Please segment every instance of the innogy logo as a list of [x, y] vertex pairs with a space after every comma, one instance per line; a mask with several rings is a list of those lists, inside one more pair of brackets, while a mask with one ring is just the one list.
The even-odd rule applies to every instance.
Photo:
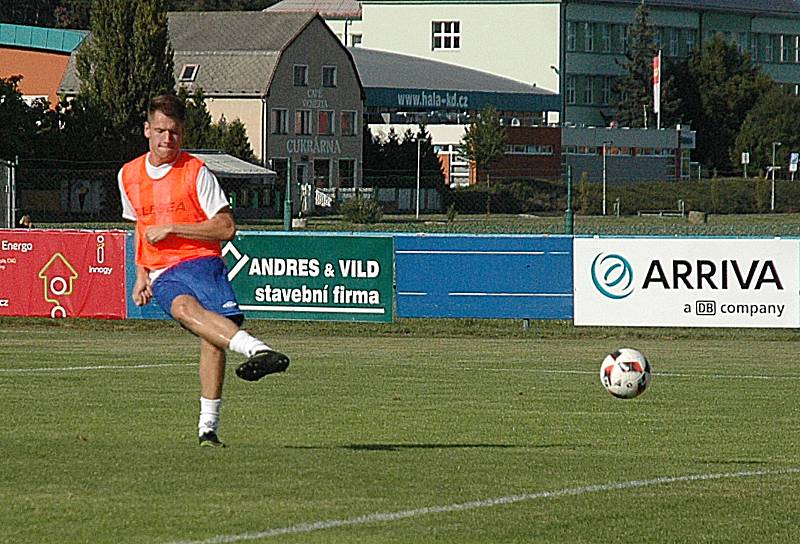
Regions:
[[592, 262], [591, 272], [592, 280], [597, 290], [605, 296], [609, 298], [617, 300], [625, 298], [633, 292], [633, 271], [631, 266], [627, 259], [620, 255], [616, 254], [599, 253]]

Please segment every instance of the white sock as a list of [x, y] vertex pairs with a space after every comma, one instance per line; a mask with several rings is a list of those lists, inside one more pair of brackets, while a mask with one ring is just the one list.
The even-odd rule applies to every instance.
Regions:
[[244, 330], [239, 330], [232, 338], [229, 344], [229, 348], [230, 350], [241, 354], [250, 357], [258, 351], [272, 350], [270, 347], [260, 340], [254, 337]]
[[221, 403], [221, 399], [207, 399], [203, 397], [200, 397], [200, 413], [198, 427], [198, 434], [201, 436], [208, 431], [216, 432], [218, 428]]

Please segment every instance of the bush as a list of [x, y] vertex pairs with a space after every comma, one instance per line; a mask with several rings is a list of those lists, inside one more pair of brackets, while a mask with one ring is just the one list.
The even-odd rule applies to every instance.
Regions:
[[563, 183], [534, 180], [530, 181], [498, 182], [488, 188], [484, 185], [475, 185], [453, 190], [451, 194], [446, 195], [446, 205], [454, 204], [457, 213], [485, 213], [487, 208], [487, 199], [489, 199], [491, 213], [517, 214], [522, 213], [547, 213], [562, 209], [565, 205], [566, 190]]
[[340, 206], [340, 212], [347, 221], [358, 224], [371, 224], [380, 222], [383, 215], [383, 211], [376, 200], [357, 197], [346, 200]]
[[[701, 181], [692, 180], [625, 183], [614, 183], [607, 186], [607, 202], [611, 203], [619, 199], [621, 215], [635, 215], [642, 210], [678, 210], [678, 201], [683, 200], [685, 210], [699, 210], [714, 214], [738, 214], [769, 212], [771, 200], [771, 181], [763, 178], [715, 178]], [[521, 213], [562, 214], [566, 207], [566, 186], [564, 182], [534, 181], [499, 182], [489, 188], [484, 185], [477, 185], [456, 189], [445, 195], [445, 206], [454, 205], [457, 212], [464, 214], [486, 213], [487, 190], [491, 198], [491, 213], [517, 214]], [[602, 206], [602, 184], [583, 178], [573, 185], [573, 206], [579, 214], [600, 215]], [[800, 208], [800, 183], [776, 179], [775, 200], [775, 212], [794, 213]]]

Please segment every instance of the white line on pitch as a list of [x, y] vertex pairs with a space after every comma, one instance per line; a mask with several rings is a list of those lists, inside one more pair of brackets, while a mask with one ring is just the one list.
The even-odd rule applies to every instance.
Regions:
[[609, 491], [633, 489], [665, 484], [763, 476], [775, 476], [800, 473], [800, 467], [790, 467], [783, 469], [701, 474], [615, 482], [554, 490], [514, 495], [436, 506], [391, 512], [379, 512], [350, 518], [325, 520], [304, 523], [257, 532], [243, 533], [236, 535], [220, 535], [197, 541], [177, 541], [170, 544], [218, 544], [263, 539], [277, 536], [303, 534], [340, 527], [390, 522], [434, 514], [457, 512], [542, 499], [553, 499]]
[[[766, 380], [799, 380], [800, 376], [739, 375], [733, 374], [710, 374], [663, 372], [653, 372], [653, 376], [667, 377], [690, 378], [721, 379], [743, 379]], [[547, 374], [599, 374], [599, 372], [583, 370], [566, 370], [515, 368], [485, 368], [463, 367], [457, 367], [458, 370], [462, 371], [515, 372], [544, 373]]]
[[13, 373], [61, 372], [72, 371], [99, 370], [118, 370], [139, 369], [160, 368], [165, 367], [188, 366], [196, 366], [196, 363], [165, 363], [163, 364], [150, 364], [128, 365], [99, 365], [89, 366], [33, 368], [0, 368], [0, 372]]

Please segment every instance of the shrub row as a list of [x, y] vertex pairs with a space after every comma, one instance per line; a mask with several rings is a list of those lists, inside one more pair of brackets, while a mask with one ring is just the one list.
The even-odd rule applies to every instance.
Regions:
[[[771, 208], [772, 181], [762, 178], [715, 178], [710, 180], [669, 182], [646, 182], [608, 185], [606, 189], [607, 214], [613, 213], [615, 202], [619, 203], [620, 215], [634, 215], [643, 210], [678, 210], [680, 200], [686, 211], [697, 210], [715, 214], [740, 214], [769, 212]], [[562, 213], [566, 206], [566, 183], [536, 180], [497, 183], [491, 186], [478, 185], [446, 191], [444, 195], [445, 210], [452, 205], [458, 213], [487, 213], [487, 203], [491, 213], [535, 213], [539, 214]], [[602, 184], [578, 180], [572, 184], [573, 208], [577, 214], [594, 215], [602, 213]], [[800, 181], [776, 180], [775, 185], [775, 211], [783, 213], [800, 212]]]

